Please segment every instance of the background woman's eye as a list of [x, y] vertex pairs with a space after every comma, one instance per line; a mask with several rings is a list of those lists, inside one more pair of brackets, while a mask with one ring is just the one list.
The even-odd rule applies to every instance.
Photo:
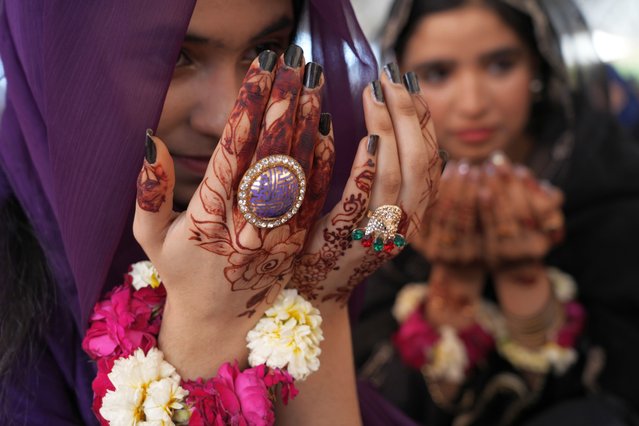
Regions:
[[434, 85], [443, 83], [450, 75], [451, 71], [450, 67], [442, 66], [430, 66], [419, 69], [417, 73], [420, 82], [427, 84]]
[[488, 72], [493, 75], [497, 76], [506, 74], [515, 67], [516, 61], [512, 59], [496, 59], [488, 63], [487, 68]]

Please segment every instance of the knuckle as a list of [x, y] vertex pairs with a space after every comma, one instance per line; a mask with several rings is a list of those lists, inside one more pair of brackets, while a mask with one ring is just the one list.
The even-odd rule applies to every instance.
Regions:
[[379, 178], [380, 186], [383, 192], [387, 194], [396, 195], [400, 190], [402, 182], [402, 178], [400, 173], [396, 171], [390, 172], [383, 172], [379, 174]]

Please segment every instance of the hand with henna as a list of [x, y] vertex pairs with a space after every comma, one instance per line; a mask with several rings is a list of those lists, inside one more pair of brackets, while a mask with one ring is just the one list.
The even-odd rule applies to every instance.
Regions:
[[[564, 218], [561, 210], [563, 195], [559, 190], [545, 183], [539, 183], [525, 167], [511, 164], [503, 154], [497, 153], [483, 166], [485, 183], [479, 197], [479, 204], [487, 266], [491, 269], [500, 306], [511, 323], [533, 321], [540, 315], [544, 315], [554, 302], [551, 285], [546, 274], [543, 261], [549, 250], [563, 238], [564, 228]], [[547, 330], [542, 328], [532, 335], [524, 335], [513, 329], [513, 336], [523, 344], [533, 347], [544, 343]], [[550, 318], [540, 322], [556, 323], [557, 318]]]
[[[138, 181], [138, 199], [134, 224], [134, 234], [161, 276], [168, 293], [159, 341], [166, 356], [187, 377], [212, 375], [223, 361], [245, 359], [245, 336], [282, 289], [288, 284], [293, 273], [294, 260], [299, 256], [307, 236], [309, 225], [317, 217], [321, 207], [310, 193], [296, 215], [283, 225], [273, 228], [259, 228], [248, 222], [238, 208], [237, 193], [239, 183], [248, 168], [266, 156], [282, 153], [295, 158], [302, 166], [309, 187], [318, 195], [327, 191], [333, 164], [333, 143], [326, 117], [320, 122], [321, 89], [324, 83], [320, 66], [311, 62], [303, 68], [303, 53], [299, 47], [291, 46], [279, 59], [273, 52], [263, 51], [250, 67], [221, 138], [213, 154], [204, 178], [185, 211], [179, 214], [172, 210], [175, 177], [171, 155], [159, 137], [147, 135], [147, 154]], [[192, 338], [194, 327], [199, 329], [197, 339]]]
[[[396, 64], [388, 64], [379, 81], [372, 82], [363, 94], [364, 113], [369, 136], [362, 139], [341, 200], [333, 209], [316, 223], [308, 222], [312, 229], [303, 251], [296, 260], [291, 285], [297, 288], [308, 299], [322, 305], [322, 313], [331, 305], [344, 308], [354, 287], [400, 251], [397, 247], [387, 251], [378, 252], [351, 239], [351, 232], [356, 228], [364, 226], [366, 213], [383, 205], [397, 205], [403, 210], [403, 216], [398, 231], [410, 241], [419, 233], [423, 216], [435, 197], [441, 172], [441, 161], [428, 107], [421, 95], [416, 77], [412, 72], [401, 76]], [[321, 158], [335, 154], [326, 151], [315, 154]], [[321, 191], [311, 190], [318, 195], [317, 202], [322, 203]]]

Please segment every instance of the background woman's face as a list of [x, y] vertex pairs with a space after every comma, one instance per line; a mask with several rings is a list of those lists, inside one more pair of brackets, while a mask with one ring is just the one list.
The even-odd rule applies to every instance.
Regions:
[[453, 158], [480, 161], [497, 149], [504, 150], [520, 161], [526, 138], [524, 134], [530, 112], [531, 96], [529, 85], [533, 75], [533, 62], [530, 52], [514, 31], [503, 22], [496, 13], [485, 7], [470, 5], [448, 11], [436, 13], [423, 18], [407, 43], [401, 65], [404, 70], [416, 70], [423, 93], [430, 107], [440, 144]]
[[244, 76], [254, 58], [263, 50], [270, 49], [279, 54], [289, 45], [294, 25], [292, 2], [288, 0], [262, 0], [258, 1], [242, 0], [198, 0], [194, 10], [167, 95], [157, 133], [165, 141], [174, 159], [176, 176], [175, 201], [185, 206], [200, 183], [211, 155], [221, 135]]

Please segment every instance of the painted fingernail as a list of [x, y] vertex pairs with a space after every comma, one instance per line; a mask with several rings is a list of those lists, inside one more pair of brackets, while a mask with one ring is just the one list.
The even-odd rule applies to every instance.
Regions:
[[260, 53], [259, 58], [259, 62], [261, 69], [269, 72], [273, 70], [275, 66], [277, 60], [277, 56], [274, 51], [269, 50], [265, 50]]
[[371, 89], [374, 97], [377, 102], [384, 103], [385, 101], [383, 93], [381, 84], [379, 80], [374, 80], [376, 81], [371, 82]]
[[389, 63], [384, 66], [384, 70], [386, 73], [389, 79], [394, 83], [398, 84], [401, 82], [401, 78], [399, 68], [397, 64], [393, 62], [394, 63]]
[[146, 161], [150, 164], [155, 164], [157, 157], [157, 151], [156, 146], [152, 138], [153, 132], [151, 129], [146, 129], [145, 150], [145, 157]]
[[320, 133], [324, 136], [326, 136], [330, 133], [331, 125], [331, 114], [329, 113], [321, 113], [320, 116], [319, 125], [319, 129]]
[[420, 88], [418, 80], [416, 74], [411, 71], [406, 73], [403, 76], [403, 81], [404, 85], [409, 93], [414, 94], [416, 94], [420, 92]]
[[376, 153], [379, 140], [379, 136], [375, 134], [371, 134], [368, 139], [367, 146], [367, 152], [371, 155], [375, 155]]
[[310, 62], [305, 66], [304, 79], [304, 87], [312, 89], [318, 86], [323, 69], [320, 65], [314, 62]]
[[443, 172], [445, 169], [450, 157], [448, 152], [446, 150], [440, 149], [438, 151], [438, 155], [440, 158], [442, 162], [442, 166], [441, 171]]
[[287, 66], [292, 67], [297, 67], [301, 66], [301, 61], [303, 53], [302, 48], [292, 43], [286, 50], [284, 56], [284, 61]]

